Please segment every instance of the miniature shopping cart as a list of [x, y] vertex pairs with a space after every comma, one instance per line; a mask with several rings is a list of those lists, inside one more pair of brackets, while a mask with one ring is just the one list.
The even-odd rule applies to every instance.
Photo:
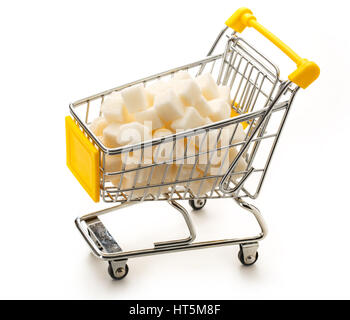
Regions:
[[[258, 242], [266, 236], [267, 229], [262, 216], [257, 208], [245, 201], [247, 198], [256, 199], [260, 192], [275, 149], [294, 98], [299, 88], [307, 88], [319, 75], [319, 69], [316, 64], [300, 57], [259, 23], [249, 9], [241, 8], [228, 19], [225, 27], [218, 36], [206, 57], [202, 60], [111, 89], [75, 102], [70, 105], [71, 116], [66, 117], [67, 165], [80, 183], [95, 202], [99, 202], [100, 196], [106, 203], [115, 203], [112, 207], [77, 218], [75, 224], [96, 257], [109, 262], [108, 271], [113, 279], [122, 279], [128, 274], [127, 262], [129, 258], [218, 246], [240, 245], [239, 260], [245, 265], [253, 265], [258, 257]], [[194, 76], [210, 72], [219, 85], [230, 86], [232, 102], [232, 111], [236, 116], [222, 121], [167, 136], [120, 148], [107, 148], [92, 131], [89, 126], [92, 119], [101, 115], [100, 107], [105, 98], [109, 94], [140, 83], [147, 86], [156, 81], [171, 79], [174, 74], [181, 70], [187, 71]], [[129, 251], [123, 251], [98, 217], [102, 215], [144, 201], [166, 201], [181, 213], [188, 228], [189, 237], [155, 243], [153, 247]], [[251, 237], [195, 242], [196, 234], [190, 215], [178, 201], [186, 199], [195, 211], [203, 208], [208, 199], [232, 198], [241, 207], [254, 215], [261, 229], [260, 234]], [[272, 42], [297, 64], [297, 70], [290, 74], [288, 82], [280, 80], [278, 68], [266, 57], [237, 35], [248, 26], [255, 29]], [[125, 160], [136, 155], [140, 158], [139, 164], [130, 168], [124, 165], [118, 170], [109, 168], [107, 160], [121, 158]], [[170, 159], [158, 157], [159, 150], [166, 146], [173, 151], [180, 144], [184, 145], [184, 153], [179, 156], [174, 151]], [[223, 159], [229, 159], [228, 166], [223, 163], [213, 171], [213, 158], [218, 152]], [[203, 156], [208, 160], [201, 176], [195, 175], [196, 167]], [[143, 162], [146, 152], [152, 148], [153, 157], [151, 163]], [[245, 139], [237, 139], [238, 125], [244, 126]], [[131, 175], [135, 178], [132, 184], [124, 185], [122, 180]], [[209, 136], [215, 138], [217, 142], [208, 145], [205, 141]], [[192, 141], [197, 141], [197, 148], [188, 149]], [[176, 175], [169, 175], [169, 171], [174, 169], [174, 160], [176, 164]], [[220, 138], [226, 132], [230, 132], [229, 138], [225, 140]], [[224, 43], [223, 50], [218, 53], [218, 43]], [[142, 183], [138, 183], [138, 175], [146, 176]], [[237, 151], [233, 159], [228, 157], [233, 149]], [[243, 158], [245, 165], [244, 169], [239, 165]]]

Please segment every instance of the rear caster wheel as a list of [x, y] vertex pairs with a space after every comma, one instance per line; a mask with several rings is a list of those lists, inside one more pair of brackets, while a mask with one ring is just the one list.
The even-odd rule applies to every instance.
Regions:
[[125, 267], [121, 267], [117, 268], [114, 272], [111, 262], [107, 262], [109, 263], [108, 268], [108, 272], [112, 279], [116, 280], [120, 280], [126, 277], [129, 271], [128, 265], [126, 264], [125, 263]]
[[192, 200], [189, 200], [189, 204], [193, 209], [194, 210], [198, 210], [202, 209], [205, 205], [207, 201], [206, 199], [196, 199]]
[[250, 266], [254, 264], [258, 259], [258, 253], [256, 250], [255, 254], [247, 254], [245, 257], [243, 250], [242, 245], [240, 245], [240, 249], [238, 253], [238, 257], [241, 263], [245, 266]]

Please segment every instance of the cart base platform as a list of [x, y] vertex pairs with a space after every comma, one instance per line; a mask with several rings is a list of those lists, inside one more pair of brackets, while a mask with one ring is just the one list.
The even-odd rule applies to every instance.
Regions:
[[[176, 201], [169, 201], [169, 204], [179, 211], [182, 215], [186, 223], [189, 234], [187, 238], [161, 242], [155, 242], [153, 248], [143, 249], [128, 251], [123, 251], [117, 242], [109, 232], [99, 218], [99, 216], [137, 203], [131, 202], [127, 202], [116, 206], [78, 217], [75, 221], [77, 227], [94, 254], [98, 258], [108, 262], [108, 272], [113, 279], [119, 280], [124, 278], [128, 273], [129, 269], [126, 261], [131, 258], [149, 255], [207, 248], [216, 246], [239, 245], [240, 249], [238, 257], [242, 264], [248, 266], [254, 264], [258, 258], [258, 242], [262, 240], [267, 234], [267, 228], [263, 218], [259, 210], [254, 206], [246, 202], [240, 198], [234, 198], [238, 205], [252, 214], [255, 218], [261, 230], [258, 235], [250, 237], [225, 239], [199, 242], [195, 242], [196, 234], [191, 218], [187, 210]], [[199, 210], [204, 207], [206, 201], [201, 199], [194, 199], [189, 201], [191, 206], [194, 210]]]

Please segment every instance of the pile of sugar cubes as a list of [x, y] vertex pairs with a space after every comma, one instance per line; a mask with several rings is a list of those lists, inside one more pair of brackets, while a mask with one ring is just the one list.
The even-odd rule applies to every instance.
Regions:
[[[218, 86], [210, 73], [202, 74], [194, 78], [186, 71], [178, 71], [170, 81], [159, 80], [147, 86], [140, 84], [128, 87], [118, 92], [114, 92], [106, 96], [101, 106], [102, 116], [94, 120], [90, 125], [90, 129], [107, 148], [116, 148], [136, 144], [140, 142], [171, 135], [183, 131], [199, 127], [229, 118], [231, 114], [231, 105], [230, 88], [226, 86]], [[132, 190], [133, 188], [153, 185], [164, 184], [160, 192], [167, 192], [169, 184], [175, 180], [180, 181], [195, 179], [189, 186], [194, 193], [204, 194], [212, 189], [215, 179], [196, 179], [206, 175], [218, 173], [224, 173], [239, 151], [232, 146], [224, 160], [218, 156], [210, 158], [210, 171], [206, 163], [199, 163], [193, 171], [193, 163], [181, 163], [177, 161], [169, 166], [164, 164], [141, 170], [136, 174], [135, 170], [125, 174], [122, 179], [117, 175], [108, 179], [119, 189], [131, 189], [127, 191], [135, 196], [141, 196], [145, 190]], [[105, 166], [106, 172], [117, 172], [121, 170], [129, 170], [138, 167], [141, 159], [145, 163], [160, 163], [159, 158], [155, 160], [155, 154], [160, 154], [159, 149], [162, 145], [151, 148], [146, 148], [143, 156], [128, 157], [128, 163], [123, 165], [122, 156], [107, 156]], [[219, 144], [227, 145], [231, 142], [222, 140], [231, 137], [234, 129], [234, 138], [231, 144], [244, 141], [246, 134], [240, 123], [237, 127], [231, 126], [222, 131]], [[217, 145], [217, 132], [209, 131], [207, 145], [209, 151]], [[247, 166], [244, 157], [240, 157], [235, 172], [243, 172]], [[172, 155], [172, 159], [181, 158], [181, 151], [185, 151], [183, 146]], [[148, 188], [148, 193], [157, 192], [160, 188]], [[199, 150], [198, 142], [192, 142], [194, 150]], [[153, 174], [150, 179], [151, 169]], [[179, 175], [179, 169], [181, 165], [181, 170]]]

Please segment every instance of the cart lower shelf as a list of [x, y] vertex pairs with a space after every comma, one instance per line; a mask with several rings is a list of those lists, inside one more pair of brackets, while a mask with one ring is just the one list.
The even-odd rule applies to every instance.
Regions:
[[[216, 246], [239, 245], [240, 247], [238, 257], [242, 264], [248, 266], [252, 265], [258, 260], [258, 249], [259, 241], [266, 237], [267, 233], [267, 228], [263, 218], [259, 210], [254, 206], [246, 202], [240, 198], [234, 198], [238, 205], [252, 214], [255, 218], [261, 230], [259, 234], [251, 237], [214, 240], [209, 241], [195, 242], [196, 234], [191, 218], [187, 210], [176, 201], [169, 201], [169, 204], [179, 211], [182, 215], [186, 223], [190, 235], [186, 238], [154, 243], [154, 248], [124, 251], [122, 249], [99, 218], [99, 216], [137, 203], [133, 202], [126, 202], [113, 207], [102, 210], [79, 217], [75, 221], [77, 227], [94, 254], [98, 258], [108, 262], [108, 272], [113, 279], [118, 280], [123, 279], [128, 273], [129, 269], [127, 263], [129, 258], [166, 253], [207, 248]], [[207, 200], [199, 199], [194, 199], [189, 201], [191, 207], [195, 210], [201, 210], [205, 205]]]

